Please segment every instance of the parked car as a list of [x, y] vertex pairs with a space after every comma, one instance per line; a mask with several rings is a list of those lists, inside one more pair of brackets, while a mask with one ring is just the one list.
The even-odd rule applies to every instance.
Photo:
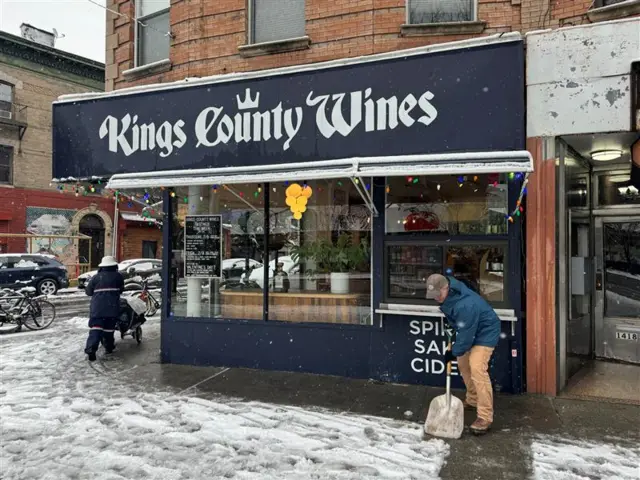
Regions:
[[[145, 259], [140, 258], [125, 260], [118, 264], [118, 269], [125, 279], [125, 282], [138, 281], [146, 278], [149, 286], [153, 286], [160, 285], [161, 281], [162, 261], [154, 259]], [[97, 272], [97, 269], [83, 274], [78, 277], [78, 289], [84, 289], [89, 281]]]
[[[245, 271], [247, 260], [244, 258], [232, 258], [222, 260], [222, 273], [225, 280], [240, 280]], [[250, 272], [257, 268], [262, 267], [262, 263], [253, 259], [248, 259]]]
[[69, 282], [67, 268], [54, 257], [50, 255], [32, 254], [0, 254], [0, 287], [4, 288], [17, 289], [25, 287], [35, 287], [40, 295], [53, 295], [61, 288], [68, 288]]

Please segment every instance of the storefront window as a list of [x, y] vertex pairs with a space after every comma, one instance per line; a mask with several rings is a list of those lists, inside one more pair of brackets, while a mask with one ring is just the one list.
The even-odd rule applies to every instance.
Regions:
[[[173, 226], [179, 229], [172, 265], [177, 271], [180, 279], [173, 297], [172, 305], [173, 315], [183, 317], [236, 318], [261, 320], [263, 316], [262, 278], [261, 274], [264, 245], [264, 198], [262, 188], [259, 184], [245, 184], [226, 187], [219, 186], [193, 187], [176, 190], [174, 211], [176, 219]], [[185, 278], [184, 255], [175, 255], [184, 250], [184, 234], [185, 216], [190, 215], [222, 215], [222, 279], [207, 279]]]
[[[371, 324], [371, 214], [350, 179], [262, 185], [255, 184], [177, 189], [175, 197], [175, 227], [183, 233], [185, 215], [222, 215], [222, 279], [184, 278], [185, 267], [182, 255], [176, 255], [183, 249], [184, 237], [175, 241], [173, 265], [181, 277], [173, 294], [172, 314], [179, 317], [200, 317], [257, 320], [264, 320], [264, 290], [268, 290], [268, 320], [275, 321], [356, 324]], [[265, 233], [265, 191], [268, 187], [269, 198], [268, 239]], [[265, 282], [265, 267], [269, 279]], [[368, 182], [363, 188], [371, 188]]]
[[507, 234], [508, 183], [506, 174], [485, 174], [483, 175], [404, 177], [389, 177], [387, 183], [386, 233], [412, 233], [416, 232], [451, 235], [474, 235]]
[[387, 301], [413, 300], [424, 301], [426, 297], [426, 280], [431, 274], [438, 273], [451, 276], [461, 281], [470, 288], [479, 293], [490, 303], [500, 303], [506, 300], [504, 281], [506, 245], [495, 246], [448, 245], [390, 242], [386, 245], [387, 279]]
[[[271, 192], [270, 215], [269, 263], [270, 269], [269, 320], [284, 321], [355, 324], [371, 324], [371, 273], [370, 269], [371, 221], [370, 211], [364, 204], [356, 188], [350, 180], [333, 180], [311, 181], [294, 185], [274, 186]], [[295, 217], [291, 206], [297, 202], [304, 202], [299, 221]], [[363, 188], [371, 188], [368, 182]]]

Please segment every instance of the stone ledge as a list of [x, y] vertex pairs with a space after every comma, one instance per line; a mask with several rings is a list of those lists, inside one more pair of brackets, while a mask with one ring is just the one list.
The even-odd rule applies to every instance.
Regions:
[[598, 22], [618, 19], [640, 14], [640, 0], [626, 0], [626, 1], [602, 7], [594, 8], [587, 12], [587, 16], [591, 22]]
[[275, 54], [307, 49], [310, 48], [311, 40], [309, 36], [305, 36], [295, 38], [270, 42], [242, 45], [238, 47], [241, 57], [252, 57]]
[[415, 36], [457, 35], [460, 34], [478, 34], [483, 32], [486, 27], [486, 22], [482, 21], [468, 21], [466, 22], [451, 22], [420, 24], [405, 24], [401, 25], [401, 35], [405, 37]]
[[172, 66], [170, 59], [165, 59], [156, 62], [126, 70], [122, 72], [123, 78], [128, 81], [130, 81], [142, 78], [148, 76], [165, 72], [171, 70]]

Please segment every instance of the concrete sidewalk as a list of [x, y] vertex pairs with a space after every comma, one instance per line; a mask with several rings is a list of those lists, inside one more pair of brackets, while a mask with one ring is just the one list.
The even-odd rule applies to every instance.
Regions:
[[[130, 339], [120, 342], [117, 351], [118, 362], [103, 362], [107, 368], [114, 368], [116, 363], [123, 379], [150, 387], [188, 393], [210, 399], [225, 396], [270, 403], [323, 408], [346, 412], [387, 417], [403, 421], [424, 422], [430, 399], [443, 393], [442, 389], [408, 385], [400, 385], [309, 374], [160, 364], [158, 339], [150, 338], [138, 346]], [[540, 435], [554, 435], [582, 441], [602, 442], [609, 438], [628, 446], [636, 445], [640, 440], [640, 407], [634, 405], [597, 402], [529, 395], [514, 396], [497, 394], [495, 401], [496, 417], [492, 431], [484, 437], [476, 437], [466, 432], [460, 440], [450, 441], [451, 453], [440, 475], [444, 479], [517, 479], [532, 478], [532, 458], [526, 445]], [[474, 419], [474, 412], [466, 412], [465, 424], [469, 425]]]

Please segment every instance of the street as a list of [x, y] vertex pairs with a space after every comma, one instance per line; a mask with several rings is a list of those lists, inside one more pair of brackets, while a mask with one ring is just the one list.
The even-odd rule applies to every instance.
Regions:
[[[412, 412], [405, 412], [402, 419], [349, 413], [323, 408], [244, 400], [216, 393], [208, 394], [205, 381], [186, 380], [179, 388], [169, 388], [158, 375], [146, 376], [140, 352], [147, 348], [146, 356], [156, 357], [160, 327], [159, 318], [153, 317], [144, 326], [143, 344], [139, 347], [131, 337], [119, 340], [115, 356], [106, 358], [100, 351], [98, 361], [89, 365], [82, 350], [86, 334], [87, 302], [58, 303], [59, 316], [49, 330], [0, 335], [0, 427], [2, 431], [0, 465], [4, 479], [136, 479], [141, 478], [184, 479], [219, 478], [255, 479], [370, 478], [434, 479], [438, 478], [518, 478], [521, 472], [538, 479], [637, 479], [640, 449], [632, 438], [610, 436], [578, 438], [574, 435], [542, 434], [501, 428], [483, 440], [467, 435], [457, 442], [422, 438], [422, 422], [411, 421]], [[209, 384], [230, 369], [223, 369], [213, 375], [203, 372]], [[491, 453], [503, 439], [509, 447]], [[478, 467], [471, 472], [465, 465], [475, 461]], [[469, 449], [484, 458], [469, 458]], [[485, 468], [494, 473], [493, 477], [483, 475]]]

